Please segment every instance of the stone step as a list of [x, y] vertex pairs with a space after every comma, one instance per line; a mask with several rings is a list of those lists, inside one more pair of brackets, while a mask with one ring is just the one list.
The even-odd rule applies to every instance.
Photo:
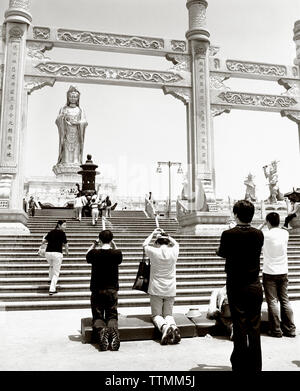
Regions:
[[[37, 292], [20, 292], [0, 293], [0, 302], [20, 301], [37, 300], [52, 300], [53, 297], [48, 294], [49, 290], [49, 286], [44, 286]], [[90, 298], [91, 293], [89, 289], [83, 291], [71, 292], [62, 291], [58, 288], [58, 292], [55, 296], [55, 300], [84, 300]], [[212, 288], [210, 287], [195, 287], [191, 288], [185, 288], [177, 289], [177, 297], [192, 296], [206, 296], [211, 294]], [[119, 299], [126, 298], [143, 298], [145, 295], [145, 293], [137, 290], [128, 289], [126, 290], [119, 290], [118, 295]], [[297, 287], [290, 285], [288, 290], [291, 292], [296, 291], [300, 292], [299, 287]]]
[[[32, 281], [29, 281], [27, 285], [24, 285], [24, 281], [22, 279], [22, 284], [16, 285], [10, 285], [8, 284], [0, 286], [0, 293], [19, 293], [36, 292], [34, 293], [43, 292], [48, 292], [49, 286], [46, 279], [38, 284], [32, 284]], [[177, 281], [177, 289], [188, 289], [193, 290], [199, 288], [206, 288], [211, 290], [217, 288], [223, 287], [225, 284], [225, 278], [222, 280], [218, 280], [210, 279], [212, 280], [182, 281]], [[76, 283], [72, 280], [69, 284], [58, 283], [57, 288], [60, 292], [76, 292], [80, 291], [89, 292], [90, 282], [89, 278], [84, 282]], [[133, 283], [133, 279], [128, 282], [120, 282], [120, 290], [123, 291], [131, 290]], [[290, 283], [292, 286], [300, 288], [300, 275], [294, 279], [289, 277]]]
[[[1, 264], [0, 262], [0, 270], [3, 271], [26, 270], [48, 270], [49, 268], [48, 263], [11, 263]], [[178, 272], [181, 268], [187, 268], [191, 267], [196, 268], [219, 268], [225, 266], [221, 263], [211, 264], [188, 263], [184, 262], [185, 263], [177, 263], [177, 268]], [[91, 266], [85, 262], [86, 263], [63, 263], [60, 270], [72, 269], [91, 270]], [[129, 268], [133, 268], [138, 269], [139, 263], [137, 262], [125, 262], [120, 265], [120, 270], [125, 270]], [[300, 263], [299, 265], [299, 272], [300, 270]]]
[[[36, 284], [32, 284], [30, 280], [27, 285], [24, 285], [24, 281], [22, 279], [22, 284], [16, 285], [0, 285], [0, 293], [7, 293], [38, 292], [45, 291], [49, 290], [49, 285], [46, 280], [44, 283]], [[206, 287], [213, 288], [220, 287], [224, 286], [224, 281], [220, 280], [214, 281], [195, 281], [191, 282], [177, 281], [177, 288], [187, 289], [191, 289], [199, 287]], [[76, 283], [73, 281], [68, 284], [64, 284], [58, 283], [57, 288], [60, 292], [67, 292], [71, 291], [75, 292], [80, 291], [89, 291], [90, 287], [90, 281], [89, 279], [84, 282], [80, 283]], [[133, 285], [133, 279], [128, 282], [119, 282], [120, 290], [131, 290]], [[300, 284], [300, 278], [299, 281], [293, 281], [293, 284]]]
[[[9, 302], [0, 302], [0, 310], [10, 311], [25, 310], [40, 310], [63, 309], [72, 309], [90, 308], [90, 300], [85, 300], [63, 301], [56, 300], [55, 295], [50, 297], [54, 300], [47, 301], [43, 300], [37, 301]], [[210, 296], [188, 296], [184, 297], [176, 297], [175, 301], [175, 305], [182, 306], [190, 305], [192, 306], [196, 306], [209, 303]], [[118, 299], [118, 307], [139, 307], [150, 306], [150, 301], [148, 295], [145, 294], [143, 298], [129, 299]], [[300, 299], [300, 293], [295, 293], [288, 296], [291, 301]]]
[[[0, 310], [10, 311], [25, 310], [38, 310], [61, 309], [72, 309], [90, 308], [90, 300], [84, 300], [64, 301], [56, 300], [55, 295], [50, 297], [54, 300], [48, 301], [43, 300], [37, 301], [9, 302], [0, 302]], [[129, 299], [118, 299], [118, 307], [139, 307], [150, 306], [150, 301], [148, 295], [145, 294], [143, 298]], [[209, 297], [199, 297], [196, 296], [192, 297], [176, 298], [175, 301], [175, 305], [192, 305], [209, 304]]]
[[[37, 269], [38, 268], [47, 268], [49, 267], [48, 263], [43, 260], [37, 259], [31, 261], [27, 260], [13, 261], [4, 263], [4, 262], [0, 263], [0, 270], [11, 270], [21, 268]], [[224, 269], [225, 264], [223, 260], [211, 261], [209, 259], [206, 261], [200, 260], [200, 261], [196, 258], [192, 258], [190, 259], [178, 259], [177, 264], [177, 270], [181, 269], [184, 267], [213, 268], [217, 267], [218, 268], [223, 267]], [[91, 267], [84, 259], [77, 262], [74, 262], [71, 258], [63, 261], [62, 265], [62, 269], [81, 268], [86, 269], [86, 268], [90, 269]], [[120, 269], [133, 268], [138, 268], [140, 259], [128, 258], [130, 259], [124, 259], [121, 265], [120, 264]], [[300, 261], [294, 261], [290, 260], [288, 266], [296, 270], [300, 270]], [[261, 266], [262, 268], [262, 261]]]
[[[225, 272], [211, 273], [207, 274], [202, 272], [198, 274], [177, 274], [177, 283], [184, 283], [188, 282], [192, 284], [200, 284], [216, 280], [225, 282], [226, 276]], [[12, 284], [16, 286], [27, 284], [26, 286], [31, 284], [34, 285], [42, 284], [46, 284], [48, 280], [48, 276], [46, 272], [43, 277], [32, 277], [28, 278], [16, 277], [4, 277], [0, 278], [0, 286]], [[70, 276], [66, 276], [60, 275], [59, 280], [60, 284], [72, 284], [81, 283], [90, 284], [90, 274], [85, 276], [76, 276], [78, 277]], [[120, 274], [119, 279], [120, 283], [127, 282], [133, 283], [135, 277], [135, 273], [130, 274]], [[300, 278], [299, 273], [291, 271], [289, 274], [289, 280], [294, 283], [298, 283], [298, 279]]]
[[[17, 277], [22, 278], [27, 278], [29, 279], [33, 277], [44, 277], [48, 275], [48, 271], [45, 267], [45, 270], [32, 270], [6, 271], [0, 271], [0, 278], [13, 278]], [[204, 273], [211, 274], [219, 272], [224, 272], [224, 267], [220, 268], [214, 267], [216, 268], [196, 267], [198, 268], [192, 267], [188, 268], [178, 268], [176, 272], [178, 279], [180, 275], [189, 274], [195, 274], [198, 278], [198, 275]], [[90, 276], [90, 270], [88, 269], [84, 270], [80, 269], [74, 270], [67, 270], [62, 267], [60, 274], [61, 277], [77, 277]], [[119, 272], [120, 275], [130, 275], [133, 279], [135, 276], [137, 271], [137, 267], [133, 269], [121, 269]], [[289, 267], [289, 273], [294, 272], [299, 272], [300, 268]]]
[[[22, 284], [44, 284], [48, 282], [48, 274], [46, 273], [41, 277], [32, 277], [28, 278], [16, 277], [4, 277], [0, 278], [0, 285], [14, 284], [16, 286]], [[213, 273], [209, 274], [201, 273], [199, 275], [191, 274], [182, 274], [177, 275], [177, 282], [183, 281], [184, 282], [195, 282], [209, 280], [220, 280], [225, 281], [225, 273]], [[90, 283], [90, 274], [83, 276], [65, 276], [60, 274], [59, 278], [59, 282], [64, 284], [83, 283]], [[130, 274], [119, 274], [119, 282], [128, 282], [133, 283], [136, 273]], [[297, 273], [291, 272], [288, 278], [298, 278], [299, 274]]]

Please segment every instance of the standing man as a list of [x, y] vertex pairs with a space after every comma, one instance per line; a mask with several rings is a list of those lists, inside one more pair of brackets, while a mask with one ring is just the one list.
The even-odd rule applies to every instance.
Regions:
[[264, 240], [263, 233], [250, 225], [254, 214], [254, 206], [251, 202], [244, 200], [240, 200], [234, 204], [233, 211], [234, 217], [237, 224], [234, 228], [223, 231], [217, 255], [226, 259], [225, 264], [227, 294], [233, 325], [233, 339], [234, 347], [230, 358], [233, 371], [239, 372], [243, 371], [258, 372], [262, 370], [262, 360], [260, 334], [261, 310], [261, 306], [263, 299], [262, 287], [259, 279], [260, 263], [260, 255]]
[[49, 283], [50, 281], [49, 296], [57, 293], [56, 287], [57, 281], [59, 277], [60, 270], [63, 258], [62, 248], [64, 244], [67, 257], [69, 255], [68, 248], [67, 238], [65, 233], [66, 225], [66, 220], [59, 220], [56, 225], [55, 229], [51, 230], [44, 238], [42, 243], [47, 243], [46, 254], [45, 252], [46, 259], [49, 264]]
[[37, 206], [36, 202], [35, 201], [33, 196], [31, 196], [28, 203], [28, 215], [34, 217], [35, 215], [35, 209]]
[[[266, 221], [258, 228], [268, 227], [269, 231], [264, 232], [263, 261], [263, 285], [268, 308], [269, 329], [268, 334], [273, 337], [282, 337], [282, 335], [289, 337], [296, 337], [296, 328], [294, 322], [292, 309], [289, 301], [287, 289], [288, 283], [288, 264], [287, 249], [289, 234], [287, 230], [279, 228], [280, 220], [279, 214], [275, 212], [271, 212], [266, 217]], [[280, 304], [280, 316], [278, 308], [278, 300]]]
[[[118, 328], [118, 313], [117, 309], [119, 284], [119, 265], [122, 261], [122, 252], [118, 250], [113, 240], [113, 233], [109, 230], [104, 230], [99, 233], [99, 241], [95, 241], [88, 250], [86, 256], [86, 261], [92, 265], [90, 286], [91, 294], [91, 307], [93, 319], [93, 328], [98, 337], [100, 349], [103, 351], [108, 350], [109, 346], [115, 351], [119, 349], [120, 343]], [[95, 248], [99, 246], [101, 248]]]

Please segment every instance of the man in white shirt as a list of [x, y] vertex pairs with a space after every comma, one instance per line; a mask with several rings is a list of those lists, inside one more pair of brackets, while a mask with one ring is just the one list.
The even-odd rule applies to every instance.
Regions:
[[[279, 228], [280, 218], [279, 214], [275, 212], [271, 212], [266, 217], [266, 221], [258, 228], [262, 228], [266, 225], [270, 231], [264, 232], [263, 259], [263, 283], [265, 295], [268, 307], [269, 326], [270, 328], [268, 335], [275, 337], [282, 337], [282, 335], [289, 337], [296, 337], [296, 328], [294, 322], [292, 309], [289, 301], [287, 289], [288, 283], [288, 264], [287, 249], [289, 234], [286, 230]], [[280, 314], [277, 304], [279, 300], [280, 306]]]
[[[146, 238], [143, 244], [146, 256], [150, 257], [150, 276], [148, 292], [150, 296], [150, 300], [152, 316], [152, 320], [155, 326], [162, 332], [161, 342], [162, 346], [169, 343], [174, 344], [179, 343], [181, 339], [180, 333], [173, 316], [173, 309], [176, 293], [176, 264], [179, 252], [179, 244], [170, 236], [165, 233], [161, 229], [157, 228]], [[156, 236], [154, 246], [149, 245], [154, 236]]]

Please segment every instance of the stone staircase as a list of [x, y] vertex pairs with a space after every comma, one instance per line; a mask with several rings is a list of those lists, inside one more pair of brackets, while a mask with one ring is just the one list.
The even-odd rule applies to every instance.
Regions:
[[[90, 265], [86, 264], [85, 253], [102, 228], [100, 223], [94, 228], [91, 224], [91, 218], [85, 218], [79, 223], [71, 218], [67, 219], [67, 228], [66, 232], [69, 244], [69, 256], [64, 258], [58, 283], [58, 294], [54, 296], [48, 296], [48, 266], [47, 261], [36, 254], [44, 234], [54, 227], [59, 217], [51, 216], [37, 216], [30, 219], [28, 225], [31, 232], [30, 236], [0, 236], [0, 310], [35, 310], [81, 308], [89, 308], [90, 304], [89, 297]], [[180, 251], [177, 267], [177, 290], [176, 305], [193, 305], [208, 304], [212, 289], [225, 285], [224, 260], [215, 255], [215, 251], [219, 244], [219, 236], [188, 236], [176, 234], [178, 227], [176, 219], [160, 219], [160, 226], [173, 236], [180, 243]], [[149, 299], [147, 294], [131, 289], [142, 254], [142, 242], [155, 227], [155, 220], [144, 217], [141, 213], [129, 214], [120, 211], [117, 216], [107, 219], [106, 227], [113, 230], [117, 246], [123, 251], [123, 262], [120, 267], [119, 280], [120, 284], [119, 299], [119, 307], [136, 306], [149, 306]], [[289, 257], [289, 295], [291, 300], [300, 300], [300, 235], [290, 237], [288, 253]]]

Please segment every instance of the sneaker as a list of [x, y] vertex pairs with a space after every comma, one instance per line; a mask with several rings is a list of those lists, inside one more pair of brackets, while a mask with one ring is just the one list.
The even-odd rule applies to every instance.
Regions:
[[181, 337], [180, 332], [177, 326], [175, 325], [170, 326], [172, 327], [172, 335], [169, 342], [172, 344], [177, 344], [181, 341]]
[[295, 338], [296, 336], [296, 334], [295, 333], [291, 333], [283, 332], [283, 336], [291, 338]]
[[56, 289], [55, 291], [49, 291], [49, 295], [51, 296], [57, 293]]
[[267, 335], [271, 337], [280, 338], [282, 337], [282, 333], [275, 333], [270, 330], [267, 332]]
[[111, 350], [114, 351], [118, 351], [120, 346], [120, 342], [119, 333], [117, 329], [113, 328], [112, 328], [110, 332], [111, 344]]
[[164, 328], [164, 326], [162, 335], [161, 340], [161, 345], [166, 345], [172, 338], [173, 334], [173, 330], [171, 326], [168, 327], [166, 324]]
[[104, 327], [104, 329], [103, 327], [99, 333], [99, 346], [101, 351], [105, 351], [108, 350], [109, 344], [109, 332], [108, 328]]

